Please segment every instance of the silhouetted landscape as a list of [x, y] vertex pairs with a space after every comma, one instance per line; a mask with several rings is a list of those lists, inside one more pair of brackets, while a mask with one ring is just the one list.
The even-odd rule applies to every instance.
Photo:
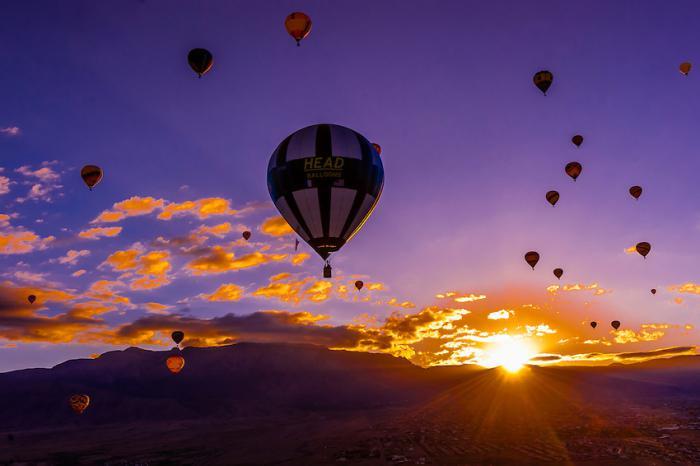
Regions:
[[[171, 352], [156, 352], [133, 348], [105, 353], [99, 359], [70, 360], [51, 369], [30, 369], [0, 374], [0, 428], [2, 432], [0, 464], [103, 465], [272, 464], [508, 464], [697, 464], [700, 460], [700, 356], [682, 356], [637, 364], [600, 367], [527, 367], [516, 375], [475, 366], [420, 368], [405, 360], [382, 354], [336, 351], [310, 345], [243, 343], [224, 347], [183, 349], [187, 364], [180, 374], [170, 374], [163, 362]], [[93, 401], [82, 416], [72, 412], [66, 400], [73, 393], [88, 393]]]

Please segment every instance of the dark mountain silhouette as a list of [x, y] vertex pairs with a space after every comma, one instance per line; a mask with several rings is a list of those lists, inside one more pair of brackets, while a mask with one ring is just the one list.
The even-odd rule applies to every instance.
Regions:
[[[99, 358], [68, 361], [50, 369], [32, 369], [0, 374], [0, 448], [0, 465], [24, 461], [51, 464], [225, 464], [329, 464], [337, 461], [358, 464], [414, 463], [423, 464], [570, 464], [574, 462], [629, 464], [662, 464], [666, 461], [688, 465], [700, 459], [700, 422], [700, 356], [681, 356], [635, 364], [600, 367], [527, 367], [517, 375], [473, 366], [420, 368], [403, 359], [381, 354], [335, 351], [312, 345], [242, 343], [225, 347], [184, 349], [185, 369], [175, 376], [165, 368], [165, 359], [178, 350], [156, 352], [134, 348], [106, 353]], [[93, 401], [83, 416], [74, 415], [66, 400], [72, 393], [88, 393]]]

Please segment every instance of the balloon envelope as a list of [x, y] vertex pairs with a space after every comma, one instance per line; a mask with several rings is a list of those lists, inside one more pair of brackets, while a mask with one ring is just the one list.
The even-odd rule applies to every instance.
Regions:
[[582, 171], [582, 166], [580, 163], [576, 162], [569, 162], [565, 167], [565, 171], [568, 176], [569, 176], [575, 181], [581, 173]]
[[533, 77], [533, 82], [545, 96], [547, 91], [551, 85], [553, 81], [553, 74], [548, 71], [544, 70], [536, 73]]
[[32, 304], [37, 300], [36, 296], [32, 294], [27, 297], [29, 303]]
[[679, 65], [679, 70], [682, 74], [687, 76], [689, 73], [692, 67], [692, 64], [688, 62], [684, 62]]
[[611, 326], [616, 330], [620, 327], [621, 324], [620, 321], [615, 320], [611, 322]]
[[556, 191], [551, 190], [553, 191], [548, 191], [546, 194], [546, 200], [553, 206], [555, 206], [558, 201], [560, 197], [559, 193]]
[[584, 139], [583, 136], [579, 135], [576, 135], [572, 137], [572, 143], [578, 147], [581, 145]]
[[242, 237], [247, 241], [251, 236], [251, 232], [249, 231], [245, 231], [242, 233]]
[[555, 268], [553, 271], [553, 273], [556, 277], [556, 278], [560, 279], [564, 272], [563, 269], [559, 268]]
[[69, 399], [69, 404], [73, 411], [78, 414], [82, 414], [86, 410], [90, 403], [90, 397], [85, 394], [73, 394]]
[[179, 345], [183, 340], [184, 338], [184, 332], [180, 331], [174, 331], [171, 336], [174, 342]]
[[593, 321], [591, 323], [590, 321], [590, 326], [595, 329], [597, 326], [597, 322]]
[[307, 37], [311, 30], [312, 22], [309, 16], [302, 12], [293, 12], [285, 18], [285, 27], [289, 35], [293, 37], [296, 41], [298, 46], [300, 45], [300, 41], [306, 37]]
[[309, 244], [324, 260], [332, 253], [337, 251], [359, 231], [371, 214], [382, 192], [384, 175], [381, 159], [367, 139], [351, 129], [331, 124], [318, 124], [301, 129], [284, 139], [270, 157], [267, 175], [268, 189], [273, 202], [282, 216], [301, 238]]
[[535, 266], [538, 262], [540, 258], [540, 256], [537, 252], [533, 251], [529, 251], [524, 255], [525, 260], [532, 268], [534, 271]]
[[657, 292], [657, 290], [656, 289], [652, 289], [650, 290], [652, 294], [656, 294]]
[[167, 358], [166, 363], [167, 368], [173, 373], [176, 374], [180, 372], [184, 368], [185, 364], [185, 359], [181, 356], [175, 355]]
[[210, 71], [213, 65], [213, 55], [208, 50], [201, 48], [196, 48], [191, 50], [188, 54], [188, 62], [191, 68], [197, 73], [200, 78], [205, 74]]
[[355, 282], [355, 287], [356, 287], [358, 291], [362, 289], [364, 285], [363, 281], [359, 280]]
[[93, 165], [85, 165], [81, 170], [81, 177], [90, 190], [96, 186], [101, 180], [103, 176], [103, 172], [101, 168], [97, 166]]
[[651, 247], [650, 243], [646, 242], [639, 242], [635, 247], [636, 251], [645, 258], [647, 256], [651, 249]]
[[638, 186], [633, 186], [629, 188], [629, 191], [630, 195], [636, 199], [637, 199], [641, 196], [643, 189], [642, 191], [642, 187]]

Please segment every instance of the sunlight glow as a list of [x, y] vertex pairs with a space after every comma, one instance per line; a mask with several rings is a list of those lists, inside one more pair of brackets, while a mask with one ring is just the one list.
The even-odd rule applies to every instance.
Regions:
[[531, 358], [537, 354], [537, 351], [531, 343], [526, 340], [509, 337], [496, 343], [487, 350], [485, 360], [483, 365], [487, 367], [501, 367], [510, 373], [517, 373]]

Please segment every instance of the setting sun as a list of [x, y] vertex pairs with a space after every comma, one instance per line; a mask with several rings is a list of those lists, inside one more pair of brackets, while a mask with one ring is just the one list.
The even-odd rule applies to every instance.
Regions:
[[516, 373], [537, 353], [532, 345], [527, 341], [508, 337], [508, 338], [495, 344], [487, 350], [486, 359], [484, 365], [487, 367], [501, 367], [511, 373]]

